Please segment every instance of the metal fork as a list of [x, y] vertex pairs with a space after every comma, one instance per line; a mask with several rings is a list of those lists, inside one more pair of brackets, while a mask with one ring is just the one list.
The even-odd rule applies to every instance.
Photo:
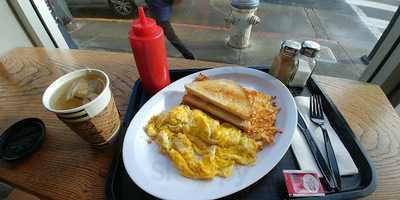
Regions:
[[340, 191], [341, 189], [341, 179], [340, 175], [336, 158], [333, 149], [327, 130], [325, 126], [325, 121], [323, 112], [323, 108], [322, 99], [320, 95], [312, 95], [310, 101], [310, 115], [311, 121], [320, 127], [323, 133], [324, 140], [328, 163], [330, 169], [333, 174], [333, 180], [335, 184], [336, 188], [333, 189]]

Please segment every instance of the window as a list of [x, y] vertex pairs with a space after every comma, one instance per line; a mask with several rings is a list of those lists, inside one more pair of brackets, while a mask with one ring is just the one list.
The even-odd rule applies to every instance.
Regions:
[[[313, 40], [321, 44], [321, 50], [318, 56], [317, 74], [353, 79], [360, 79], [367, 66], [361, 58], [367, 58], [389, 23], [400, 4], [399, 0], [328, 0], [303, 1], [293, 0], [261, 0], [256, 13], [261, 22], [253, 27], [250, 40], [250, 47], [241, 49], [233, 48], [227, 44], [230, 30], [226, 25], [232, 9], [231, 0], [184, 0], [179, 4], [173, 6], [171, 22], [176, 34], [196, 59], [219, 62], [231, 63], [236, 65], [253, 66], [270, 66], [274, 57], [278, 53], [281, 41], [291, 39], [301, 42], [305, 40]], [[136, 5], [143, 5], [147, 7], [145, 1], [119, 0], [47, 0], [55, 16], [68, 34], [74, 47], [82, 49], [131, 52], [131, 48], [127, 38], [131, 20], [137, 17], [136, 10]], [[182, 57], [182, 54], [167, 40], [168, 55], [172, 57]], [[147, 9], [147, 15], [151, 15], [150, 9]]]

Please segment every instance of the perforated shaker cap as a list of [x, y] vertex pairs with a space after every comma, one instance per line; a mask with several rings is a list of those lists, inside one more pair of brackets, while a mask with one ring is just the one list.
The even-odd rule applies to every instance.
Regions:
[[306, 56], [314, 58], [318, 53], [321, 49], [321, 47], [319, 43], [313, 41], [307, 40], [302, 43], [302, 47], [301, 48], [300, 53]]
[[281, 47], [280, 52], [286, 54], [284, 55], [294, 56], [298, 53], [301, 48], [301, 46], [299, 42], [292, 40], [286, 40], [281, 43]]
[[259, 4], [259, 0], [232, 0], [231, 5], [236, 8], [243, 9], [249, 9], [256, 8]]

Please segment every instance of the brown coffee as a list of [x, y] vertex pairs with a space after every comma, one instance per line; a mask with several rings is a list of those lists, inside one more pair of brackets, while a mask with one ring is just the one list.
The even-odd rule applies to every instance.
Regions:
[[75, 78], [69, 81], [59, 88], [51, 98], [52, 107], [58, 110], [65, 110], [75, 108], [83, 105], [88, 103], [96, 98], [104, 89], [106, 80], [103, 78], [98, 76], [94, 74], [89, 74], [79, 77]]
[[75, 132], [86, 141], [92, 145], [98, 147], [103, 147], [113, 142], [117, 137], [121, 122], [119, 113], [114, 100], [111, 90], [109, 77], [103, 71], [95, 69], [82, 69], [66, 74], [55, 81], [48, 87], [43, 95], [43, 105], [50, 111], [56, 114], [58, 118], [62, 121]]

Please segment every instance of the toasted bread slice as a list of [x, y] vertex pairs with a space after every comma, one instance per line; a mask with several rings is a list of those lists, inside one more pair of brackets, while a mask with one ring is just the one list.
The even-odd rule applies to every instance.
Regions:
[[235, 82], [231, 80], [221, 79], [214, 80], [196, 81], [195, 82], [185, 85], [187, 92], [200, 98], [201, 100], [206, 101], [242, 119], [250, 119], [252, 112], [252, 108], [250, 104], [247, 96], [244, 90], [240, 85]]
[[193, 107], [197, 108], [206, 112], [218, 118], [231, 123], [241, 129], [247, 132], [250, 128], [250, 121], [241, 119], [238, 117], [229, 113], [214, 105], [210, 103], [203, 101], [199, 98], [195, 96], [188, 94], [186, 94], [183, 98], [183, 103]]

